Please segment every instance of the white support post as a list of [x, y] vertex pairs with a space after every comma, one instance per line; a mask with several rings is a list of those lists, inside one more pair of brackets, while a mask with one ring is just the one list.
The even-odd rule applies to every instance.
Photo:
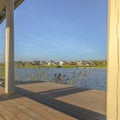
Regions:
[[108, 59], [107, 80], [108, 78], [107, 83], [107, 120], [120, 120], [120, 0], [108, 0], [108, 17], [109, 15], [108, 19], [109, 23], [108, 21]]
[[5, 63], [5, 92], [9, 94], [14, 93], [14, 0], [6, 0], [6, 48]]

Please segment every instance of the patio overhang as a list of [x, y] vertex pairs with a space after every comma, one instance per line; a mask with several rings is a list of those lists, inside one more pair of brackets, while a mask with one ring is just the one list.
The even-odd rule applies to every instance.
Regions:
[[[0, 0], [0, 23], [4, 22], [3, 21], [6, 17], [6, 0]], [[15, 0], [14, 5], [14, 9], [15, 9], [25, 0]]]

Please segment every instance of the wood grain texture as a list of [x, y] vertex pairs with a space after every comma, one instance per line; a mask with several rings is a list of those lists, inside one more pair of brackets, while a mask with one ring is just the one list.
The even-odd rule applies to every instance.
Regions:
[[120, 120], [120, 0], [108, 0], [108, 68], [107, 73], [108, 71], [107, 78], [108, 78], [107, 85], [107, 120]]
[[10, 95], [4, 94], [4, 88], [0, 86], [0, 120], [51, 120], [104, 120], [106, 119], [105, 115], [106, 107], [106, 93], [102, 91], [95, 90], [91, 90], [80, 88], [76, 88], [72, 87], [69, 85], [65, 85], [47, 82], [36, 82], [34, 83], [29, 83], [18, 85], [16, 85], [16, 94]]

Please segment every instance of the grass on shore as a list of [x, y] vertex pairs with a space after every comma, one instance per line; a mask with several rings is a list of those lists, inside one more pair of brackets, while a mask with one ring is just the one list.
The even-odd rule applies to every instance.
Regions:
[[[108, 67], [104, 65], [102, 66], [82, 66], [70, 65], [58, 66], [60, 65], [56, 66], [58, 65], [54, 66], [42, 65], [29, 65], [19, 66], [15, 65], [15, 68], [104, 68]], [[0, 69], [4, 69], [5, 67], [4, 66], [0, 66]]]

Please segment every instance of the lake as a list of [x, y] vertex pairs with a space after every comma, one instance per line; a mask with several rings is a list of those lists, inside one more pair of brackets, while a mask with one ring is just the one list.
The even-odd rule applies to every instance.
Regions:
[[94, 89], [102, 90], [106, 91], [106, 89], [107, 69], [105, 68], [72, 68], [68, 69], [64, 68], [19, 68], [15, 69], [15, 80], [18, 82], [35, 81], [48, 81], [60, 83], [65, 84], [71, 84], [72, 86], [79, 87]]

